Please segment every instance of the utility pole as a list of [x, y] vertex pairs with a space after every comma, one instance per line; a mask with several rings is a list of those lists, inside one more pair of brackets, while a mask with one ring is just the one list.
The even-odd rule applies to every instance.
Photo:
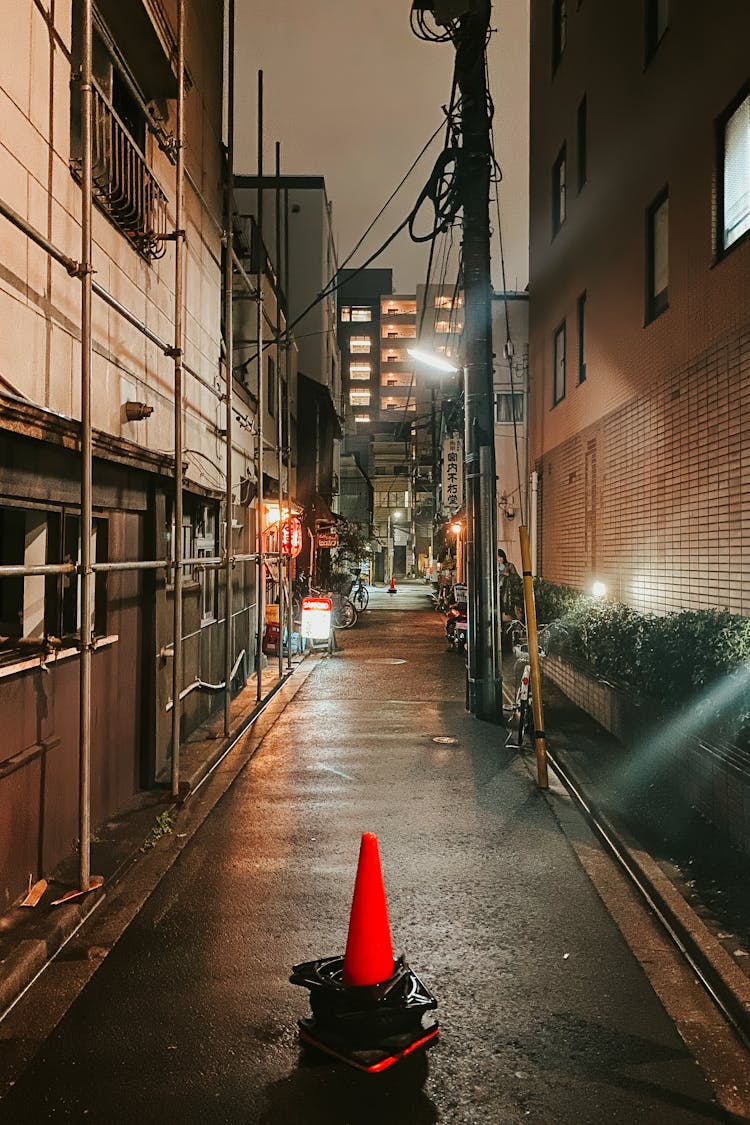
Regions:
[[460, 16], [453, 36], [456, 50], [456, 77], [461, 96], [462, 157], [459, 170], [463, 215], [463, 259], [465, 318], [464, 322], [466, 539], [465, 544], [469, 604], [468, 623], [468, 709], [480, 719], [501, 722], [502, 686], [498, 639], [496, 560], [496, 487], [493, 402], [491, 299], [492, 295], [489, 243], [489, 199], [491, 166], [490, 125], [485, 56], [492, 0], [470, 0], [469, 9]]

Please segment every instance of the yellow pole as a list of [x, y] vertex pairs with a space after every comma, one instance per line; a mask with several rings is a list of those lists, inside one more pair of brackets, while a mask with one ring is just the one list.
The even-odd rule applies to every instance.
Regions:
[[522, 525], [519, 530], [523, 575], [524, 602], [529, 656], [535, 745], [537, 765], [537, 781], [539, 788], [548, 789], [548, 779], [546, 746], [541, 688], [541, 680], [538, 645], [538, 637], [528, 530]]

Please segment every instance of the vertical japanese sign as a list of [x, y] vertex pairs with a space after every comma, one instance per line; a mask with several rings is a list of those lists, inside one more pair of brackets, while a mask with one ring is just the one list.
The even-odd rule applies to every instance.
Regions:
[[463, 439], [460, 434], [455, 433], [443, 441], [442, 462], [442, 499], [444, 511], [451, 514], [457, 511], [463, 504]]

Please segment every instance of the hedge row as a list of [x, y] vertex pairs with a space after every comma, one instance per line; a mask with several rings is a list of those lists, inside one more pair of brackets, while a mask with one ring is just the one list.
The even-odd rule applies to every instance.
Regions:
[[[555, 622], [548, 641], [549, 650], [584, 665], [596, 675], [629, 688], [642, 697], [672, 704], [701, 701], [722, 719], [722, 726], [734, 730], [746, 722], [750, 713], [750, 619], [721, 610], [684, 611], [663, 616], [639, 612], [622, 603], [591, 598], [569, 588], [534, 579], [535, 597], [538, 622]], [[521, 606], [522, 590], [520, 580], [511, 590], [515, 605]]]

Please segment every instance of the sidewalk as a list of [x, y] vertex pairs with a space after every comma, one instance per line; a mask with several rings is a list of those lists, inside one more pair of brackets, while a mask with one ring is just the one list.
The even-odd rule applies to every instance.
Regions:
[[[341, 653], [309, 664], [293, 701], [268, 724], [256, 757], [235, 779], [167, 872], [1, 1106], [20, 1125], [58, 1116], [113, 1125], [130, 1120], [303, 1125], [521, 1125], [595, 1125], [655, 1120], [666, 1125], [728, 1121], [582, 866], [577, 847], [598, 851], [559, 789], [543, 795], [501, 728], [479, 722], [465, 712], [462, 656], [445, 650], [440, 614], [366, 611], [356, 628], [340, 636]], [[308, 1011], [307, 995], [287, 982], [292, 964], [343, 951], [361, 831], [378, 834], [394, 943], [437, 998], [442, 1035], [430, 1054], [375, 1080], [340, 1066], [300, 1066], [295, 1022]], [[168, 839], [154, 849], [177, 850]]]
[[[104, 878], [103, 888], [77, 900], [56, 907], [51, 904], [68, 890], [78, 886], [78, 854], [72, 852], [48, 877], [48, 889], [35, 908], [21, 908], [17, 903], [0, 918], [0, 1018], [134, 863], [153, 847], [164, 831], [169, 832], [172, 819], [179, 805], [174, 802], [169, 788], [160, 787], [137, 794], [130, 807], [92, 833], [90, 871]], [[257, 708], [257, 678], [254, 673], [230, 704], [232, 736], [224, 737], [223, 709], [195, 730], [181, 747], [180, 776], [181, 802], [194, 792], [227, 750], [240, 727]], [[264, 697], [268, 698], [288, 677], [278, 677], [278, 658], [269, 657], [267, 668], [263, 669], [261, 685]], [[303, 657], [293, 656], [293, 668], [297, 669]]]

